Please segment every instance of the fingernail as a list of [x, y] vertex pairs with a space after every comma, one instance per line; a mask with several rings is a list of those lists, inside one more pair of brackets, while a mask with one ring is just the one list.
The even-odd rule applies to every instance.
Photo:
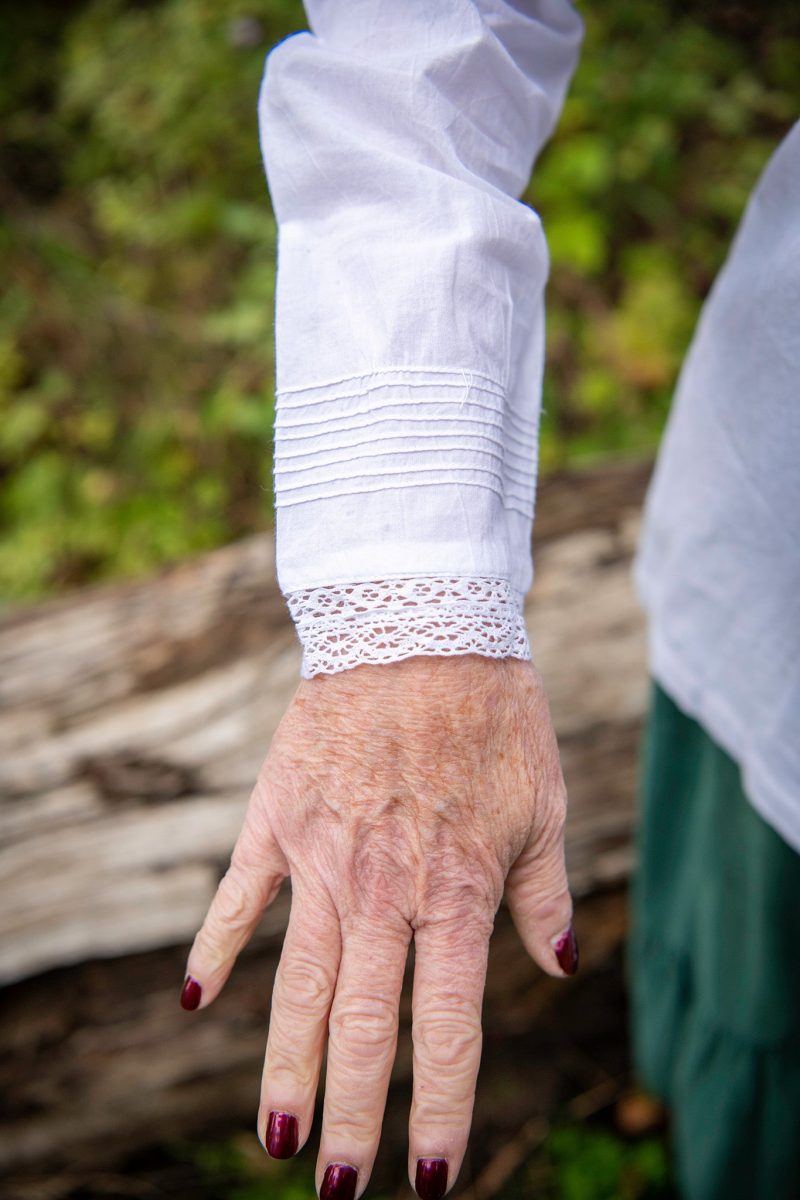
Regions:
[[554, 946], [555, 955], [563, 971], [568, 975], [574, 975], [578, 969], [579, 957], [578, 945], [573, 926], [571, 924], [567, 931], [559, 937]]
[[183, 1009], [190, 1011], [197, 1009], [201, 1001], [202, 993], [202, 989], [200, 983], [191, 976], [187, 976], [183, 986], [180, 998], [180, 1004]]
[[268, 1120], [266, 1139], [266, 1148], [269, 1155], [277, 1159], [286, 1159], [291, 1157], [297, 1152], [299, 1139], [297, 1118], [293, 1115], [281, 1112], [271, 1111]]
[[447, 1189], [448, 1167], [447, 1160], [439, 1158], [420, 1158], [417, 1162], [415, 1185], [416, 1191], [421, 1200], [440, 1200], [445, 1194]]
[[320, 1200], [354, 1200], [356, 1189], [358, 1172], [353, 1166], [342, 1163], [331, 1163], [326, 1168], [320, 1192]]

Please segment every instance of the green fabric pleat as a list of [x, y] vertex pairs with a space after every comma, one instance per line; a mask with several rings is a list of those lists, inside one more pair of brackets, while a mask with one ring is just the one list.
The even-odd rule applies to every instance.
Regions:
[[696, 721], [683, 712], [654, 679], [641, 749], [638, 866], [633, 879], [628, 964], [635, 1069], [642, 1084], [661, 1096], [670, 1109], [676, 1173], [684, 1200], [800, 1200], [800, 857], [757, 813], [743, 792], [739, 767]]

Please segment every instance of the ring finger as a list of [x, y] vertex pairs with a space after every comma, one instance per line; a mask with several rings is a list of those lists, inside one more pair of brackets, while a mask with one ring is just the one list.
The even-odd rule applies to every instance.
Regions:
[[404, 922], [392, 928], [377, 929], [374, 922], [363, 919], [344, 934], [339, 975], [329, 1021], [328, 1059], [322, 1135], [317, 1167], [317, 1183], [322, 1200], [354, 1200], [366, 1187], [377, 1151], [391, 1070], [397, 1046], [399, 1000], [412, 928]]

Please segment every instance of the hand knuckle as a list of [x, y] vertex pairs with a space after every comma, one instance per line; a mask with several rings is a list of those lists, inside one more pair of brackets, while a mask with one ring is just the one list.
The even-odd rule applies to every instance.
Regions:
[[572, 912], [572, 904], [570, 895], [563, 887], [560, 880], [556, 880], [551, 884], [545, 883], [532, 902], [531, 909], [533, 918], [543, 926], [556, 922], [560, 925], [566, 925], [570, 919]]
[[427, 1012], [415, 1025], [414, 1038], [418, 1056], [428, 1069], [447, 1073], [448, 1079], [462, 1074], [471, 1077], [477, 1052], [480, 1047], [482, 1038], [480, 1024], [475, 1014], [465, 1009], [461, 1011]]
[[318, 1074], [314, 1060], [298, 1056], [296, 1048], [296, 1039], [290, 1032], [288, 1036], [277, 1036], [273, 1034], [269, 1040], [264, 1069], [264, 1081], [274, 1097], [279, 1094], [281, 1083], [286, 1082], [294, 1089], [309, 1093], [315, 1088]]
[[251, 871], [271, 866], [275, 847], [272, 829], [264, 805], [251, 803], [248, 809], [242, 832], [234, 847], [232, 855], [232, 866], [246, 871]]
[[247, 926], [250, 920], [252, 908], [248, 886], [235, 869], [229, 868], [222, 880], [217, 896], [214, 913], [215, 919], [223, 930], [235, 932]]
[[336, 1102], [336, 1110], [325, 1117], [325, 1141], [332, 1146], [352, 1146], [365, 1159], [370, 1156], [375, 1135], [374, 1130], [374, 1118], [362, 1108], [363, 1101], [354, 1095], [342, 1095]]
[[409, 905], [407, 872], [402, 867], [397, 845], [377, 845], [373, 839], [368, 847], [358, 848], [354, 859], [352, 875], [355, 891], [355, 913], [383, 913], [387, 915], [402, 913]]
[[393, 1049], [398, 1027], [397, 1003], [378, 996], [347, 999], [332, 1010], [329, 1022], [329, 1035], [331, 1047], [340, 1053], [350, 1064], [361, 1063], [373, 1067], [378, 1058], [389, 1054]]
[[566, 809], [558, 807], [548, 812], [545, 827], [542, 831], [541, 845], [543, 850], [555, 851], [563, 844], [566, 828]]
[[282, 1002], [293, 1009], [318, 1011], [327, 1005], [333, 986], [331, 975], [326, 966], [320, 961], [307, 958], [297, 958], [293, 957], [280, 964], [280, 993]]
[[233, 850], [229, 869], [229, 873], [238, 873], [246, 875], [257, 870], [260, 865], [259, 849], [255, 840], [252, 836], [247, 838], [240, 838]]
[[417, 924], [417, 928], [433, 924], [448, 931], [448, 938], [451, 945], [458, 945], [465, 949], [481, 947], [487, 943], [493, 929], [495, 913], [502, 895], [503, 881], [499, 874], [496, 879], [479, 872], [472, 879], [458, 878], [440, 880]]
[[549, 804], [539, 813], [536, 827], [535, 836], [531, 846], [532, 857], [539, 860], [548, 857], [554, 860], [558, 859], [563, 851], [566, 826], [566, 804], [559, 802]]
[[195, 944], [195, 951], [207, 968], [213, 970], [222, 965], [230, 956], [230, 951], [223, 927], [208, 919], [198, 933]]

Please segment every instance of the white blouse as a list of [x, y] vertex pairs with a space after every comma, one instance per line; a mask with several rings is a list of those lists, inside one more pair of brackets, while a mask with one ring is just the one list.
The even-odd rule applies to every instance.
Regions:
[[646, 501], [633, 579], [648, 614], [650, 670], [683, 709], [697, 719], [741, 767], [744, 788], [753, 805], [787, 842], [800, 852], [800, 120], [776, 149], [752, 194], [726, 262], [709, 295], [682, 371]]
[[259, 107], [262, 150], [279, 231], [276, 309], [277, 401], [274, 466], [278, 579], [303, 644], [303, 676], [424, 653], [531, 657], [521, 606], [534, 576], [531, 555], [543, 349], [543, 291], [548, 271], [546, 245], [538, 215], [518, 199], [528, 182], [534, 159], [556, 122], [578, 51], [583, 25], [567, 0], [435, 0], [305, 0], [311, 30], [286, 37], [267, 56]]
[[[305, 0], [310, 29], [284, 39], [268, 54], [259, 105], [262, 151], [279, 229], [276, 311], [277, 394], [275, 480], [278, 579], [303, 644], [303, 676], [414, 655], [467, 653], [531, 658], [521, 607], [533, 579], [531, 529], [535, 503], [547, 250], [538, 215], [520, 200], [538, 153], [554, 127], [578, 55], [583, 23], [567, 0]], [[633, 578], [649, 618], [650, 670], [669, 692], [740, 763], [750, 800], [783, 837], [800, 850], [800, 405], [800, 131], [794, 129], [764, 175], [706, 309], [686, 364], [648, 497]]]

